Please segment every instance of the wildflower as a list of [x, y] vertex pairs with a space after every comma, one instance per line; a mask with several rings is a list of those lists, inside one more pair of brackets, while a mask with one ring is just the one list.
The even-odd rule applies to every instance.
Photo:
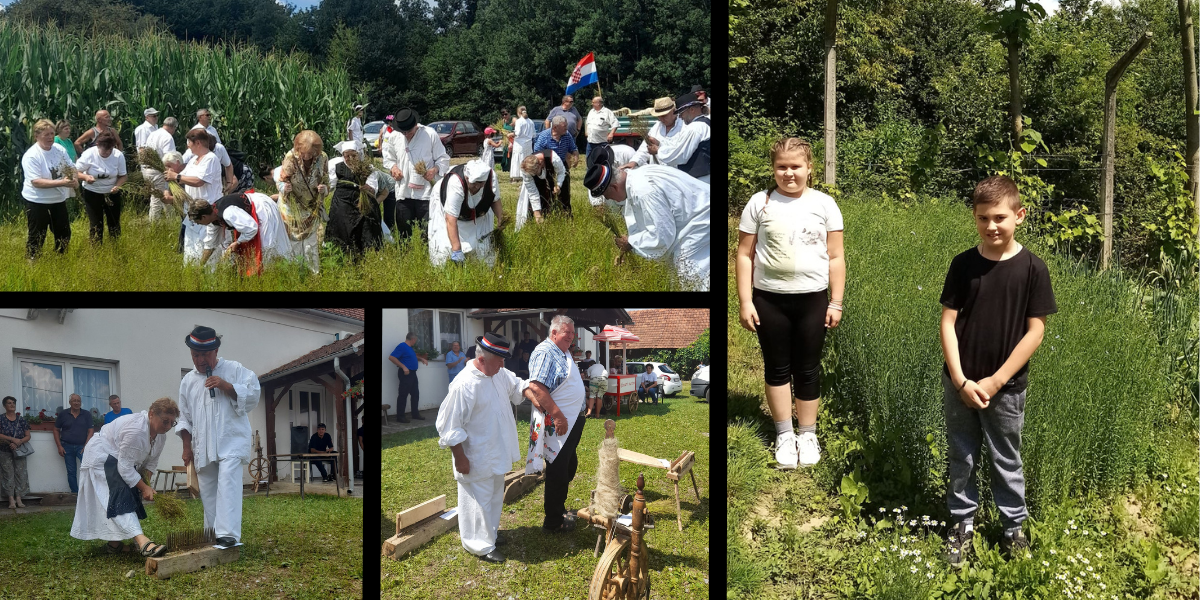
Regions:
[[1069, 535], [1069, 531], [1068, 529], [1064, 529], [1064, 535]]
[[1042, 561], [1042, 563], [1044, 567], [1048, 567], [1049, 565], [1050, 564], [1046, 561]]
[[890, 548], [890, 550], [894, 552], [895, 551], [897, 550], [897, 546], [896, 545], [892, 545]]
[[1071, 525], [1070, 529], [1072, 530], [1076, 530], [1077, 528], [1077, 526], [1073, 525]]
[[1106, 532], [1102, 531], [1101, 532], [1101, 537], [1105, 537], [1107, 534]]
[[901, 512], [899, 508], [895, 508], [891, 511], [894, 513], [895, 513], [899, 514]]
[[1055, 555], [1056, 554], [1056, 550], [1054, 549], [1050, 549], [1050, 553], [1051, 555]]
[[1088, 530], [1084, 530], [1082, 533], [1084, 536], [1089, 535], [1089, 534]]
[[1032, 557], [1031, 553], [1029, 552], [1027, 552], [1026, 555], [1026, 559], [1031, 559]]
[[922, 552], [918, 549], [913, 551], [913, 555], [919, 557], [921, 553]]
[[1102, 558], [1102, 553], [1098, 552], [1097, 551], [1096, 556], [1098, 559]]
[[934, 574], [932, 572], [928, 572], [927, 574], [927, 578], [929, 579], [933, 579], [934, 578]]
[[940, 526], [944, 527], [946, 526], [946, 522], [945, 521], [941, 521], [940, 524]]
[[879, 550], [881, 552], [885, 552], [886, 550], [886, 548], [884, 547], [880, 547]]
[[879, 510], [880, 513], [884, 513], [886, 512], [886, 508], [884, 507], [880, 507]]
[[1068, 523], [1070, 525], [1074, 525], [1075, 523], [1073, 519], [1071, 520], [1069, 520]]
[[917, 522], [914, 518], [913, 520], [910, 520], [909, 525], [910, 526], [915, 526]]
[[917, 573], [918, 569], [914, 566], [915, 567], [910, 567], [910, 572], [914, 574]]
[[907, 511], [907, 507], [903, 505], [900, 508], [902, 509], [900, 510], [905, 512]]

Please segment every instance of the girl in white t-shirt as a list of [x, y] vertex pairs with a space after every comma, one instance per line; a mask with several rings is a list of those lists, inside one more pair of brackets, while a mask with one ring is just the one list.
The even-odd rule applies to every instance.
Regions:
[[[771, 151], [775, 184], [771, 189], [755, 194], [745, 207], [740, 222], [736, 269], [741, 326], [758, 334], [764, 357], [767, 401], [777, 428], [776, 459], [780, 470], [817, 464], [820, 455], [815, 426], [820, 396], [820, 360], [827, 328], [835, 328], [841, 320], [845, 273], [842, 215], [832, 197], [807, 186], [813, 162], [811, 146], [801, 139], [789, 138], [776, 142]], [[791, 419], [791, 388], [793, 384], [799, 435], [794, 434]]]

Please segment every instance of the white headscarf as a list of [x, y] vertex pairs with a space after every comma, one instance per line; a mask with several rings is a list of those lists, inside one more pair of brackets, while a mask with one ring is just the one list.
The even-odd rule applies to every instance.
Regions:
[[467, 163], [464, 169], [464, 175], [468, 182], [473, 183], [478, 183], [486, 181], [488, 175], [491, 170], [486, 163], [479, 159], [475, 159]]

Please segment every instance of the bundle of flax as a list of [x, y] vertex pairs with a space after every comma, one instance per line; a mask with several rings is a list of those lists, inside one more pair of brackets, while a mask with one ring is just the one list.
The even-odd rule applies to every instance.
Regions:
[[158, 154], [154, 149], [147, 147], [143, 147], [138, 152], [138, 163], [161, 173], [165, 173], [166, 169], [161, 159]]
[[178, 181], [168, 182], [169, 189], [174, 199], [176, 208], [186, 217], [190, 206], [194, 201]]
[[174, 525], [187, 515], [182, 502], [173, 493], [161, 493], [155, 495], [154, 504], [155, 509], [159, 516]]
[[[619, 462], [618, 442], [615, 437], [607, 437], [602, 441], [599, 451], [599, 460], [597, 474], [597, 485], [594, 498], [594, 514], [602, 517], [615, 518], [620, 514], [620, 499], [623, 492], [619, 483]], [[611, 420], [605, 423], [608, 435], [612, 436], [612, 429], [607, 426]]]

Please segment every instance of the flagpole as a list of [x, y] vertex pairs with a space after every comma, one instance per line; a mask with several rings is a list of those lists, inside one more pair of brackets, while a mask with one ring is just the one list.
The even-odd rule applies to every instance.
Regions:
[[[597, 95], [601, 97], [603, 97], [602, 91], [600, 87], [598, 72], [598, 67], [593, 66], [596, 68], [597, 82]], [[593, 53], [593, 63], [595, 63], [594, 52]]]

